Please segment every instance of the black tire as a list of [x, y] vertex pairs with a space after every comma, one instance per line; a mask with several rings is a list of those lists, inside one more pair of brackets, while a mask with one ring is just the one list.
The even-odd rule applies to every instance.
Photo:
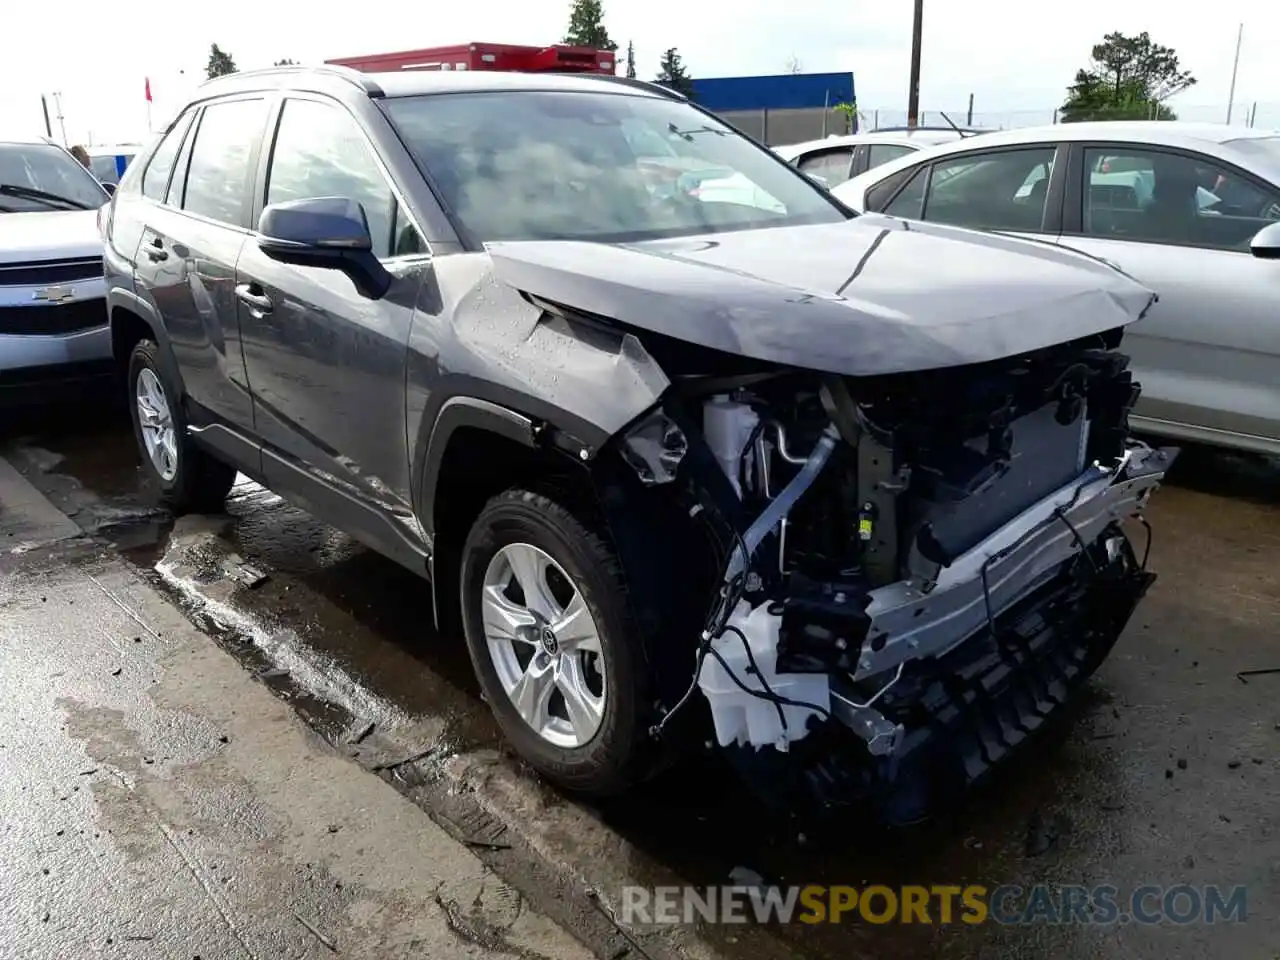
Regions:
[[[462, 614], [467, 645], [482, 690], [508, 740], [527, 762], [555, 785], [576, 793], [600, 797], [620, 793], [643, 777], [647, 674], [641, 640], [630, 613], [620, 563], [606, 539], [590, 529], [565, 508], [542, 494], [514, 488], [491, 499], [479, 514], [463, 547], [460, 575]], [[498, 550], [512, 543], [528, 543], [546, 552], [570, 577], [594, 619], [599, 633], [606, 695], [600, 727], [586, 744], [571, 748], [558, 746], [543, 738], [522, 719], [500, 681], [488, 649], [480, 608], [485, 572]]]
[[[220, 512], [237, 474], [235, 468], [221, 462], [197, 446], [188, 434], [180, 396], [164, 375], [158, 360], [158, 347], [153, 341], [144, 339], [137, 343], [130, 354], [127, 371], [127, 389], [134, 432], [143, 463], [153, 484], [158, 488], [161, 504], [178, 513], [199, 512]], [[137, 399], [137, 382], [144, 369], [152, 372], [163, 390], [174, 430], [176, 451], [176, 470], [171, 478], [166, 479], [153, 462], [146, 448]]]

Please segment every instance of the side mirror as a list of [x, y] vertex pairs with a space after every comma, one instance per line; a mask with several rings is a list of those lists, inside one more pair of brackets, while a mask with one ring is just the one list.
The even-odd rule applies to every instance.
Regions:
[[1261, 259], [1280, 260], [1280, 222], [1275, 222], [1263, 227], [1253, 238], [1251, 242], [1251, 251], [1254, 257]]
[[268, 256], [281, 262], [302, 266], [325, 267], [340, 270], [349, 276], [361, 294], [372, 299], [380, 299], [390, 287], [391, 277], [372, 252], [372, 241], [365, 213], [359, 202], [343, 197], [326, 197], [284, 202], [267, 206], [260, 215], [258, 246]]
[[819, 175], [810, 173], [804, 173], [804, 175], [816, 185], [825, 190], [829, 190], [830, 186], [829, 181], [825, 178]]

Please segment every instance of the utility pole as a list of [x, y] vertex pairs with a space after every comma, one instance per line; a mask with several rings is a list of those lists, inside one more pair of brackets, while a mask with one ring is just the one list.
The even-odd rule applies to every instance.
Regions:
[[47, 97], [41, 93], [42, 108], [46, 134], [49, 139], [52, 139], [52, 132], [47, 101]]
[[1233, 106], [1241, 47], [1243, 30], [1243, 22], [1239, 26], [1236, 48], [1231, 77], [1229, 96], [1229, 101], [1227, 106], [1226, 121], [1227, 125], [1231, 124]]
[[909, 128], [914, 128], [918, 125], [922, 27], [923, 0], [914, 0], [914, 16], [910, 70], [907, 124]]
[[65, 128], [65, 122], [60, 101], [61, 93], [56, 91], [52, 94], [55, 102], [56, 117], [59, 122], [62, 142], [64, 146], [68, 146]]
[[974, 94], [971, 92], [969, 96], [966, 125], [972, 127], [973, 123], [974, 101]]

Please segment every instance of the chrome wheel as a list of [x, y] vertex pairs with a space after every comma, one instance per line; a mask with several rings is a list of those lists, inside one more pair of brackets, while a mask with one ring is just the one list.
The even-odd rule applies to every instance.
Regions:
[[155, 373], [150, 368], [143, 368], [136, 379], [135, 394], [140, 428], [145, 448], [154, 468], [162, 480], [169, 483], [177, 474], [177, 442], [172, 416], [164, 389]]
[[566, 748], [581, 747], [593, 738], [601, 725], [606, 701], [603, 656], [598, 629], [577, 586], [549, 554], [531, 544], [517, 543], [502, 547], [487, 565], [481, 601], [483, 626], [487, 649], [499, 681], [523, 721], [549, 743]]

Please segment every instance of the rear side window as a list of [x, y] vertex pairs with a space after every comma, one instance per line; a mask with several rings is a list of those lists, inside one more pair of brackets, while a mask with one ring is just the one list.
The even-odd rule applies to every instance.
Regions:
[[266, 100], [254, 99], [218, 102], [206, 106], [195, 134], [186, 180], [183, 209], [233, 226], [248, 227], [249, 211], [248, 199], [254, 153], [264, 127], [267, 114]]
[[[190, 111], [183, 115], [165, 136], [150, 159], [142, 179], [142, 193], [147, 197], [161, 203], [164, 199], [167, 186], [174, 167], [175, 159], [191, 121], [192, 114]], [[111, 157], [113, 169], [115, 159]]]
[[850, 179], [852, 156], [853, 152], [852, 148], [837, 148], [839, 149], [821, 151], [810, 153], [801, 158], [796, 165], [802, 171], [812, 176], [816, 175], [822, 178], [828, 186], [835, 186]]
[[914, 152], [913, 148], [907, 146], [895, 144], [870, 144], [869, 149], [869, 156], [868, 169], [874, 168], [885, 163]]

